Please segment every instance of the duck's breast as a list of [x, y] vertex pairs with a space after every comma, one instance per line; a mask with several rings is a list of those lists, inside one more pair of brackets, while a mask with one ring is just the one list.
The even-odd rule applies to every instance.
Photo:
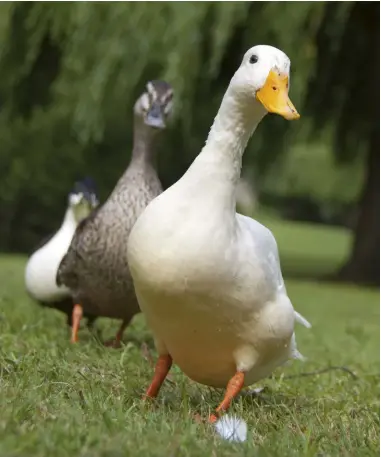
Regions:
[[36, 299], [41, 301], [50, 302], [69, 296], [69, 290], [65, 287], [58, 287], [56, 283], [56, 276], [58, 267], [69, 246], [73, 233], [68, 231], [58, 233], [44, 246], [37, 251], [30, 257], [25, 270], [25, 285], [28, 293]]

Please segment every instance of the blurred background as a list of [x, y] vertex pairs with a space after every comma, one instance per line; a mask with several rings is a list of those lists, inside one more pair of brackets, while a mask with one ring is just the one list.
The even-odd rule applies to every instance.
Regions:
[[0, 251], [27, 254], [45, 236], [59, 227], [66, 205], [66, 195], [76, 179], [91, 175], [96, 180], [103, 202], [129, 162], [132, 143], [132, 110], [135, 99], [144, 89], [147, 79], [167, 79], [175, 88], [175, 113], [169, 129], [163, 135], [157, 157], [160, 177], [165, 188], [180, 178], [202, 147], [225, 90], [245, 51], [254, 44], [269, 44], [281, 49], [291, 58], [291, 98], [301, 115], [300, 121], [289, 123], [277, 116], [268, 116], [258, 129], [244, 156], [243, 178], [238, 191], [239, 210], [265, 223], [273, 230], [278, 240], [286, 276], [327, 277], [361, 283], [380, 284], [380, 153], [379, 2], [165, 2], [102, 3], [80, 2], [1, 2], [0, 10]]

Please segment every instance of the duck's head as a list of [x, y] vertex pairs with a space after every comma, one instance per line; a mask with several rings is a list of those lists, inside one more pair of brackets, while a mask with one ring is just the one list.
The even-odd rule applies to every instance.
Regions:
[[97, 195], [96, 186], [94, 181], [90, 178], [86, 178], [76, 183], [68, 196], [68, 205], [74, 215], [75, 220], [79, 222], [90, 214], [92, 210], [98, 206], [99, 202]]
[[173, 90], [170, 84], [164, 81], [158, 80], [148, 81], [146, 86], [146, 90], [139, 98], [135, 104], [134, 110], [135, 116], [136, 116], [143, 120], [144, 124], [155, 129], [164, 129], [166, 126], [166, 120], [171, 113], [172, 107]]
[[289, 120], [299, 119], [300, 115], [295, 108], [288, 95], [290, 84], [290, 60], [285, 53], [274, 47], [263, 45], [259, 45], [253, 47], [246, 52], [244, 56], [241, 64], [232, 79], [230, 87], [234, 92], [234, 95], [245, 103], [253, 104], [253, 100], [267, 112], [278, 114]]

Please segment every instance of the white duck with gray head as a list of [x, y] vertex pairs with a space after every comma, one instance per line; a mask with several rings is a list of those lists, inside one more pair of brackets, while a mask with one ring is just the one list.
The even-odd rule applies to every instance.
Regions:
[[[281, 271], [276, 241], [270, 230], [254, 220], [236, 213], [236, 189], [241, 170], [242, 156], [248, 141], [265, 114], [276, 113], [289, 120], [298, 119], [299, 115], [288, 97], [289, 85], [290, 59], [281, 51], [269, 46], [255, 46], [246, 53], [227, 90], [204, 147], [182, 178], [149, 204], [132, 229], [128, 244], [128, 259], [139, 303], [154, 334], [159, 357], [153, 382], [147, 391], [149, 397], [156, 396], [173, 360], [192, 380], [214, 387], [227, 387], [226, 395], [216, 414], [228, 408], [231, 400], [241, 388], [269, 375], [275, 368], [291, 358], [299, 358], [294, 335], [294, 326], [296, 321], [309, 325], [294, 309], [287, 294]], [[216, 421], [216, 415], [211, 415], [210, 421]]]
[[171, 112], [173, 91], [170, 85], [163, 81], [150, 81], [146, 87], [146, 91], [139, 97], [134, 107], [134, 131], [132, 157], [129, 166], [119, 180], [109, 198], [82, 224], [77, 229], [69, 249], [59, 268], [56, 282], [70, 288], [76, 305], [73, 312], [73, 325], [72, 342], [77, 341], [79, 322], [83, 311], [99, 316], [122, 319], [122, 324], [112, 345], [119, 346], [125, 328], [136, 313], [140, 312], [126, 258], [124, 254], [127, 248], [127, 239], [136, 220], [148, 203], [163, 191], [154, 164], [156, 146], [160, 133], [166, 128], [166, 121]]
[[56, 276], [59, 265], [62, 259], [66, 253], [78, 224], [92, 212], [99, 204], [94, 182], [90, 178], [86, 178], [76, 183], [73, 189], [68, 196], [68, 204], [62, 224], [58, 231], [47, 239], [43, 240], [39, 247], [35, 250], [28, 260], [25, 270], [25, 286], [29, 295], [41, 305], [57, 309], [67, 314], [69, 325], [71, 321], [71, 314], [73, 305], [69, 289], [63, 286], [56, 285]]

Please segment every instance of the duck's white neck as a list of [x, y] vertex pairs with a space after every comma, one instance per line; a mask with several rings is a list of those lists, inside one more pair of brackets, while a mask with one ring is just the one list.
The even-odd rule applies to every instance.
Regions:
[[223, 99], [219, 110], [212, 126], [205, 145], [198, 157], [197, 161], [208, 166], [210, 172], [211, 165], [221, 177], [221, 178], [228, 181], [235, 187], [240, 177], [243, 153], [251, 136], [266, 113], [265, 109], [254, 98], [248, 101], [246, 97], [236, 93], [230, 85]]
[[65, 214], [61, 227], [76, 227], [77, 225], [77, 221], [73, 210], [69, 205], [65, 213]]

